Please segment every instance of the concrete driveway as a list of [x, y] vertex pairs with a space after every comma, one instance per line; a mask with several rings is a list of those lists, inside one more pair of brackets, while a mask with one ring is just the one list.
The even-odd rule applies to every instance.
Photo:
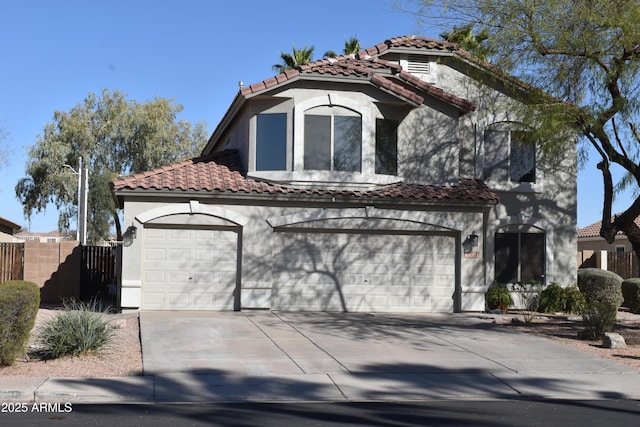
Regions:
[[241, 312], [158, 312], [142, 311], [140, 315], [144, 373], [155, 377], [156, 401], [170, 401], [178, 394], [182, 400], [369, 400], [477, 398], [640, 398], [640, 371], [539, 338], [496, 326], [491, 318], [475, 315], [422, 315], [247, 311]]

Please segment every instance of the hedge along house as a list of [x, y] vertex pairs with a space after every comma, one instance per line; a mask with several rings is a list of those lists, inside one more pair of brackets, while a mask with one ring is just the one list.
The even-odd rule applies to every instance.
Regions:
[[[573, 283], [576, 275], [576, 175], [559, 169], [548, 170], [541, 163], [535, 146], [517, 143], [522, 134], [512, 107], [519, 100], [491, 67], [448, 43], [420, 37], [398, 37], [351, 56], [320, 60], [241, 89], [206, 145], [200, 157], [112, 182], [115, 199], [124, 209], [125, 224], [130, 224], [124, 249], [120, 305], [149, 310], [239, 310], [243, 309], [416, 312], [482, 311], [485, 307], [484, 293], [495, 280], [505, 282], [532, 279]], [[576, 153], [568, 153], [566, 163], [573, 166]]]

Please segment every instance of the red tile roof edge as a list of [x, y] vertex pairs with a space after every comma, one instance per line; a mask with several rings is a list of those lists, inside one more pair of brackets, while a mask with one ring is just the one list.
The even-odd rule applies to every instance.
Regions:
[[[577, 238], [585, 238], [600, 237], [600, 232], [602, 225], [602, 221], [599, 221], [584, 227], [577, 229]], [[635, 220], [636, 225], [640, 226], [640, 217], [637, 217]], [[621, 235], [625, 234], [621, 231], [617, 231], [617, 235]]]
[[368, 190], [343, 189], [343, 190], [297, 187], [263, 181], [248, 177], [242, 167], [240, 156], [236, 150], [225, 150], [225, 151], [176, 163], [168, 166], [128, 176], [111, 182], [110, 186], [114, 194], [123, 190], [168, 190], [221, 192], [256, 194], [287, 194], [331, 196], [427, 200], [470, 201], [489, 203], [498, 203], [499, 197], [481, 181], [476, 179], [462, 179], [455, 185], [391, 184]]

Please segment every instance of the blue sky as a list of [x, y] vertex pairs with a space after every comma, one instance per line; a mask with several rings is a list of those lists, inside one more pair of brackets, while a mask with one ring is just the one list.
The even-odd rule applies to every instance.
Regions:
[[[238, 91], [238, 82], [255, 83], [273, 75], [272, 65], [279, 62], [279, 52], [314, 45], [316, 60], [327, 50], [341, 51], [346, 39], [357, 35], [363, 47], [369, 47], [395, 36], [415, 34], [437, 37], [439, 30], [418, 26], [413, 16], [393, 8], [391, 0], [325, 0], [318, 2], [283, 0], [272, 2], [256, 0], [212, 1], [200, 0], [143, 0], [77, 1], [22, 0], [0, 4], [0, 126], [8, 133], [9, 165], [0, 167], [0, 216], [39, 232], [50, 231], [57, 228], [57, 212], [52, 204], [44, 213], [33, 215], [29, 224], [15, 195], [14, 186], [24, 175], [27, 147], [35, 143], [45, 124], [52, 121], [54, 110], [66, 111], [82, 101], [89, 92], [98, 93], [104, 88], [124, 92], [131, 99], [143, 102], [156, 96], [173, 99], [185, 108], [180, 118], [191, 121], [206, 121], [211, 133]], [[579, 226], [584, 226], [601, 219], [601, 180], [594, 166], [589, 164], [579, 175]], [[613, 210], [623, 209], [629, 201], [623, 197]]]

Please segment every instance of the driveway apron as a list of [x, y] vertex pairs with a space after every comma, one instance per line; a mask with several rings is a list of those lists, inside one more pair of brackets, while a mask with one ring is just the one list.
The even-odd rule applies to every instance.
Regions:
[[194, 312], [144, 311], [140, 314], [144, 374], [156, 376], [156, 393], [163, 389], [169, 397], [178, 384], [191, 391], [196, 386], [193, 399], [202, 397], [240, 399], [260, 398], [265, 395], [291, 399], [322, 400], [349, 399], [359, 400], [414, 399], [551, 397], [581, 396], [586, 398], [618, 396], [640, 396], [637, 387], [640, 371], [599, 357], [570, 349], [548, 340], [499, 327], [488, 317], [462, 314], [433, 315], [247, 311], [239, 312]]

